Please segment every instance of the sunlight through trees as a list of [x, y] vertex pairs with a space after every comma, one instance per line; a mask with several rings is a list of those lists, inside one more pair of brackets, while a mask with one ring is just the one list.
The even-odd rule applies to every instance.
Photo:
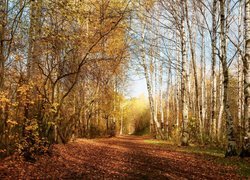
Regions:
[[[236, 156], [238, 152], [250, 153], [250, 57], [250, 0], [214, 0], [102, 0], [0, 0], [0, 157], [5, 157], [19, 151], [27, 160], [36, 161], [36, 155], [47, 153], [52, 144], [65, 143], [81, 138], [111, 137], [128, 134], [149, 135], [155, 138], [173, 142], [183, 146], [194, 144], [210, 145], [225, 149], [225, 156]], [[129, 81], [133, 75], [145, 79], [148, 97], [129, 97]]]

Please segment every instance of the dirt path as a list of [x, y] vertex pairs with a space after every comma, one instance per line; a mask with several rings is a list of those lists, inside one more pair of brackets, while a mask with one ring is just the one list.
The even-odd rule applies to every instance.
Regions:
[[106, 139], [89, 140], [81, 139], [66, 145], [55, 145], [53, 151], [52, 156], [43, 156], [35, 163], [22, 162], [19, 158], [15, 159], [12, 157], [0, 161], [0, 179], [13, 179], [22, 178], [26, 179], [30, 178], [55, 179], [61, 178], [66, 179], [238, 179], [235, 168], [218, 164], [204, 156], [176, 151], [170, 148], [145, 143], [145, 138], [130, 136], [121, 137]]

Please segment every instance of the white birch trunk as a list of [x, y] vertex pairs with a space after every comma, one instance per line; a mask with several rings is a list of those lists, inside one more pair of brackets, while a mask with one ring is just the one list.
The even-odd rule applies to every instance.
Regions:
[[161, 124], [161, 129], [164, 130], [164, 118], [163, 103], [163, 93], [162, 89], [163, 79], [163, 63], [161, 63], [159, 69], [159, 77], [160, 75], [159, 80], [159, 100], [160, 108], [159, 106], [160, 110], [160, 114]]
[[[204, 32], [204, 28], [202, 28], [201, 31], [201, 44], [202, 42], [201, 49], [201, 73], [200, 71], [201, 79], [201, 103], [200, 114], [201, 112], [200, 118], [201, 116], [199, 125], [200, 127], [201, 139], [203, 139], [204, 124], [206, 116], [206, 100], [205, 102], [206, 94], [206, 79], [205, 81], [206, 69], [205, 52], [205, 45]], [[204, 24], [203, 22], [202, 24]]]
[[244, 95], [243, 90], [244, 92], [243, 85], [244, 87], [243, 80], [243, 64], [241, 50], [242, 52], [241, 47], [240, 45], [242, 41], [242, 0], [240, 0], [239, 5], [239, 9], [238, 26], [238, 33], [239, 37], [238, 42], [240, 51], [238, 53], [238, 123], [240, 138], [240, 142], [242, 142], [242, 129], [243, 125], [242, 121], [243, 119], [243, 115]]
[[220, 106], [218, 118], [217, 131], [217, 140], [219, 141], [221, 138], [222, 131], [221, 133], [222, 126], [222, 121], [224, 109], [223, 99], [224, 95], [223, 78], [224, 80], [223, 76], [223, 72], [221, 66], [219, 69], [219, 80], [220, 84], [219, 82], [220, 94], [219, 92], [220, 96], [219, 100]]
[[212, 15], [212, 39], [211, 43], [212, 49], [212, 76], [211, 97], [211, 108], [210, 125], [210, 129], [209, 129], [211, 137], [215, 137], [213, 136], [217, 133], [215, 133], [215, 128], [214, 130], [216, 119], [215, 120], [216, 107], [216, 93], [217, 95], [216, 86], [216, 49], [217, 37], [216, 33], [217, 33], [216, 27], [216, 23], [217, 5], [217, 0], [213, 0]]
[[171, 75], [171, 62], [170, 60], [169, 64], [167, 78], [168, 76], [167, 83], [166, 98], [166, 113], [167, 111], [166, 116], [166, 133], [168, 136], [169, 128], [169, 123], [170, 117], [169, 119], [170, 105], [169, 107], [170, 101], [169, 103], [170, 99], [170, 89], [171, 83], [170, 85]]
[[220, 25], [221, 49], [221, 53], [220, 58], [222, 66], [223, 72], [224, 82], [223, 80], [224, 94], [223, 98], [224, 110], [226, 115], [226, 119], [227, 139], [228, 141], [227, 146], [227, 150], [225, 155], [228, 156], [233, 156], [237, 155], [236, 150], [236, 143], [235, 139], [234, 132], [233, 118], [230, 111], [230, 108], [228, 100], [228, 93], [229, 75], [227, 62], [226, 55], [227, 51], [226, 50], [226, 29], [225, 22], [226, 24], [225, 13], [225, 0], [220, 0]]
[[195, 89], [194, 98], [194, 108], [196, 116], [200, 123], [200, 116], [199, 99], [200, 99], [199, 96], [198, 77], [197, 74], [196, 60], [195, 47], [195, 43], [194, 45], [195, 39], [194, 41], [195, 36], [193, 36], [193, 32], [190, 25], [188, 12], [189, 12], [188, 8], [188, 4], [187, 0], [185, 0], [185, 4], [186, 20], [189, 33], [189, 41], [191, 53], [191, 56], [193, 71]]
[[179, 70], [178, 66], [180, 62], [180, 54], [178, 51], [177, 56], [176, 70], [175, 71], [177, 80], [176, 89], [176, 117], [177, 115], [176, 120], [177, 131], [179, 129], [180, 119], [179, 115], [180, 113], [180, 106], [179, 102], [180, 98], [179, 99], [180, 93], [180, 88], [179, 84], [181, 84], [181, 82], [179, 76]]
[[181, 90], [182, 108], [182, 135], [181, 144], [184, 146], [188, 145], [189, 136], [188, 127], [188, 107], [187, 88], [187, 74], [186, 69], [187, 64], [186, 41], [186, 36], [184, 24], [185, 17], [184, 13], [185, 13], [184, 5], [182, 3], [182, 8], [181, 27], [180, 33], [181, 37], [181, 44], [182, 62], [182, 66], [181, 85]]
[[150, 82], [152, 82], [152, 77], [150, 80], [150, 74], [149, 74], [151, 70], [149, 70], [147, 64], [146, 65], [146, 61], [145, 44], [144, 46], [145, 40], [145, 27], [143, 27], [142, 34], [142, 45], [143, 43], [142, 52], [142, 65], [144, 72], [144, 74], [146, 81], [148, 93], [149, 102], [150, 106], [151, 114], [151, 118], [156, 127], [155, 128], [158, 135], [160, 135], [161, 139], [164, 139], [164, 136], [161, 130], [160, 125], [160, 124], [157, 119], [155, 115], [155, 106], [153, 96], [152, 86]]
[[246, 0], [245, 3], [245, 43], [245, 49], [244, 68], [244, 106], [245, 126], [245, 130], [248, 134], [250, 131], [250, 0]]

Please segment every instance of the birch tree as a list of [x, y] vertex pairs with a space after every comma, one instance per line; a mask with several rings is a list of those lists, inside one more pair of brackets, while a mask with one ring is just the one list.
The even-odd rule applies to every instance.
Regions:
[[[200, 126], [201, 139], [203, 139], [204, 124], [206, 119], [206, 77], [206, 67], [205, 54], [206, 56], [205, 49], [205, 45], [204, 28], [203, 27], [199, 28], [199, 29], [201, 37], [201, 46], [200, 53], [201, 53], [200, 57], [200, 61], [201, 65], [200, 70], [201, 88], [201, 98], [200, 102], [201, 106], [199, 107], [200, 109], [200, 122], [199, 126]], [[204, 20], [202, 20], [202, 26], [204, 26]]]
[[195, 113], [200, 123], [200, 112], [199, 103], [200, 99], [198, 83], [197, 66], [196, 61], [195, 46], [194, 42], [195, 44], [193, 33], [193, 29], [192, 31], [191, 26], [189, 18], [189, 13], [188, 4], [187, 0], [185, 0], [185, 6], [186, 22], [188, 30], [189, 38], [189, 42], [191, 54], [191, 60], [193, 69], [194, 79], [195, 99], [195, 108], [194, 108], [196, 112]]
[[244, 112], [245, 120], [244, 118], [245, 127], [245, 131], [248, 133], [250, 133], [250, 0], [246, 0], [245, 3], [245, 49], [244, 66]]
[[187, 74], [186, 70], [187, 62], [186, 55], [187, 57], [186, 42], [186, 35], [184, 21], [185, 23], [185, 11], [184, 4], [182, 4], [181, 7], [182, 8], [181, 21], [180, 33], [181, 43], [182, 62], [181, 88], [181, 92], [182, 108], [182, 135], [181, 144], [184, 146], [188, 145], [189, 136], [188, 129], [188, 107], [187, 88]]
[[228, 66], [226, 56], [227, 51], [226, 50], [226, 29], [225, 22], [226, 24], [225, 13], [225, 0], [220, 0], [220, 26], [221, 50], [220, 59], [222, 66], [223, 75], [224, 79], [223, 83], [224, 91], [223, 101], [226, 117], [227, 141], [228, 139], [227, 146], [226, 156], [233, 156], [237, 155], [236, 150], [236, 144], [234, 131], [233, 118], [231, 114], [230, 109], [228, 98], [228, 93], [229, 75]]
[[[167, 74], [167, 82], [166, 97], [166, 125], [164, 126], [166, 126], [165, 130], [166, 128], [166, 132], [167, 136], [169, 132], [169, 122], [170, 118], [169, 116], [170, 112], [169, 114], [170, 110], [170, 89], [171, 83], [170, 85], [171, 77], [171, 62], [170, 60]], [[178, 117], [177, 120], [177, 127], [178, 125], [179, 121], [178, 123]]]
[[216, 88], [216, 52], [217, 34], [217, 25], [216, 21], [217, 7], [217, 0], [213, 0], [212, 9], [212, 38], [211, 42], [212, 52], [212, 78], [211, 103], [211, 110], [210, 127], [210, 134], [213, 135], [211, 134], [215, 135], [215, 126], [216, 118], [215, 120], [216, 106], [216, 93], [217, 95]]
[[243, 108], [244, 102], [244, 92], [243, 85], [244, 87], [243, 74], [243, 62], [241, 46], [242, 40], [242, 0], [240, 0], [239, 4], [239, 8], [238, 27], [238, 44], [240, 51], [239, 49], [238, 56], [238, 92], [238, 123], [240, 135], [240, 142], [242, 141], [241, 138], [242, 134], [243, 120], [242, 122], [244, 116], [243, 114], [244, 106]]
[[156, 111], [154, 99], [153, 95], [152, 84], [150, 78], [151, 80], [152, 75], [152, 73], [150, 77], [150, 68], [148, 68], [148, 66], [146, 62], [146, 56], [145, 49], [146, 49], [144, 45], [145, 43], [145, 24], [142, 31], [142, 42], [143, 46], [141, 52], [142, 50], [142, 65], [144, 72], [144, 74], [146, 81], [148, 93], [149, 103], [150, 105], [151, 117], [153, 125], [150, 125], [156, 130], [157, 134], [159, 134], [162, 140], [163, 138], [164, 140], [164, 136], [161, 129], [161, 125], [158, 120], [156, 114], [155, 110]]

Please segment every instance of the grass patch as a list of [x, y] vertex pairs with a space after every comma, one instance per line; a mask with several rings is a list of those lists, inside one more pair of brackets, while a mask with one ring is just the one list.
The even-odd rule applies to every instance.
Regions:
[[232, 166], [237, 168], [237, 172], [240, 176], [245, 177], [250, 177], [250, 163], [248, 158], [248, 162], [247, 159], [243, 159], [239, 157], [232, 157], [230, 158], [219, 158], [214, 161], [217, 163], [222, 164], [226, 166]]
[[168, 145], [172, 145], [174, 144], [168, 141], [159, 140], [153, 139], [148, 139], [143, 141], [146, 142], [144, 143], [150, 144], [164, 146]]
[[192, 146], [184, 147], [180, 147], [179, 151], [184, 152], [197, 154], [206, 155], [217, 157], [224, 157], [224, 151], [220, 149], [211, 147], [200, 146], [190, 145]]
[[250, 163], [249, 159], [243, 159], [239, 157], [225, 158], [225, 150], [213, 147], [205, 146], [199, 146], [192, 144], [189, 146], [185, 147], [174, 145], [174, 143], [167, 141], [151, 139], [147, 140], [144, 140], [145, 143], [160, 146], [162, 146], [175, 151], [187, 153], [203, 155], [203, 157], [208, 158], [210, 161], [212, 156], [212, 158], [213, 162], [227, 166], [231, 166], [236, 167], [237, 171], [238, 174], [243, 177], [250, 177]]
[[[160, 140], [148, 139], [150, 140], [144, 140], [145, 143], [152, 144], [156, 145], [165, 146], [172, 149], [175, 149], [176, 151], [183, 152], [191, 153], [200, 154], [208, 155], [220, 157], [224, 157], [224, 151], [220, 149], [216, 148], [201, 146], [197, 146], [193, 144], [189, 145], [191, 146], [184, 147], [175, 145], [173, 142]], [[172, 146], [169, 146], [170, 145]]]

